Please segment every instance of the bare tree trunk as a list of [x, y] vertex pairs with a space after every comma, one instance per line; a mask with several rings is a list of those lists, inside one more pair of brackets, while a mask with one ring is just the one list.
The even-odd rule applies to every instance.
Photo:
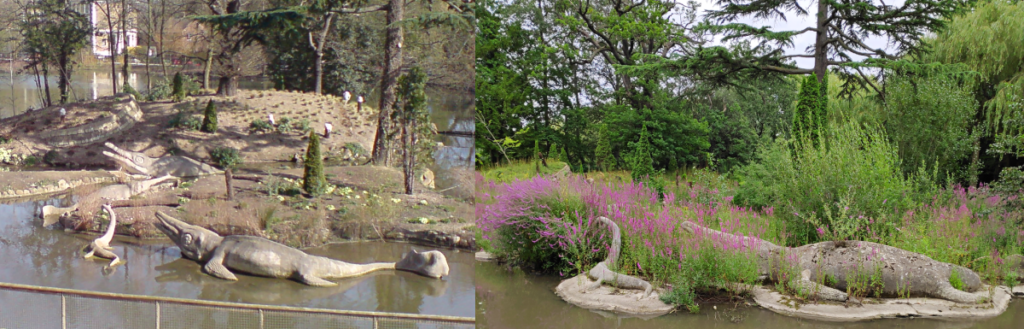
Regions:
[[326, 17], [325, 23], [321, 30], [315, 43], [313, 39], [312, 32], [309, 33], [311, 48], [312, 46], [316, 54], [315, 71], [316, 76], [315, 79], [315, 93], [319, 95], [323, 95], [322, 88], [323, 66], [323, 57], [326, 38], [330, 30], [333, 19], [335, 15], [334, 13], [328, 13]]
[[48, 81], [48, 67], [44, 60], [42, 64], [44, 84], [45, 100], [46, 100], [44, 106], [48, 107], [49, 106], [53, 105], [52, 98]]
[[238, 76], [224, 76], [220, 78], [218, 88], [217, 95], [226, 96], [230, 97], [237, 95], [238, 83]]
[[413, 167], [414, 159], [414, 155], [412, 151], [414, 147], [414, 141], [411, 136], [412, 134], [408, 127], [410, 124], [407, 120], [403, 120], [402, 129], [402, 136], [404, 152], [403, 158], [404, 170], [405, 193], [409, 195], [413, 195], [414, 179]]
[[815, 58], [814, 71], [820, 84], [824, 81], [827, 70], [827, 44], [828, 40], [827, 35], [827, 31], [828, 1], [818, 1], [817, 28], [815, 46]]
[[128, 5], [126, 0], [121, 0], [121, 6], [122, 12], [119, 18], [121, 24], [122, 40], [122, 44], [124, 45], [123, 58], [123, 63], [122, 72], [125, 84], [128, 84], [129, 75], [130, 71], [129, 56], [129, 50], [127, 25]]
[[390, 165], [390, 155], [387, 135], [392, 125], [390, 118], [396, 98], [395, 90], [397, 81], [402, 65], [402, 55], [403, 29], [397, 23], [403, 19], [403, 0], [389, 0], [388, 9], [386, 15], [386, 24], [387, 28], [385, 48], [384, 75], [381, 82], [381, 94], [379, 106], [378, 126], [376, 132], [372, 154], [374, 165]]
[[205, 89], [210, 89], [210, 75], [212, 67], [213, 56], [213, 52], [212, 48], [208, 48], [205, 65], [204, 64], [203, 87]]

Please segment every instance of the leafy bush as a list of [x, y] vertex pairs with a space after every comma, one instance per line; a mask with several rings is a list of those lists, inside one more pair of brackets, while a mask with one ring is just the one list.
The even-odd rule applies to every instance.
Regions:
[[169, 121], [168, 126], [172, 128], [184, 128], [190, 130], [200, 130], [202, 127], [202, 120], [185, 111], [179, 110], [179, 112]]
[[284, 117], [279, 120], [277, 127], [277, 131], [280, 133], [285, 134], [293, 132], [292, 121], [289, 117]]
[[[790, 140], [779, 139], [762, 148], [756, 162], [746, 166], [736, 173], [741, 183], [735, 199], [736, 204], [758, 208], [772, 206], [786, 207], [780, 216], [794, 239], [786, 242], [795, 245], [819, 241], [825, 237], [817, 231], [845, 225], [844, 221], [871, 219], [872, 223], [866, 227], [860, 227], [851, 238], [865, 239], [871, 234], [888, 234], [894, 228], [892, 221], [914, 205], [913, 198], [916, 194], [911, 181], [902, 176], [896, 147], [889, 143], [883, 132], [875, 127], [861, 128], [857, 123], [833, 124], [818, 147], [808, 144], [796, 145]], [[828, 217], [833, 214], [842, 214], [846, 217]]]
[[145, 100], [151, 102], [155, 101], [169, 98], [173, 94], [170, 84], [165, 80], [156, 83], [151, 89], [146, 92]]
[[137, 101], [142, 101], [143, 99], [142, 95], [137, 91], [126, 81], [122, 87], [122, 92], [132, 95], [135, 99]]
[[268, 122], [261, 119], [255, 119], [250, 122], [249, 129], [250, 133], [256, 132], [260, 132], [260, 133], [264, 132], [273, 131], [274, 127]]
[[212, 133], [216, 132], [218, 124], [217, 123], [217, 117], [216, 106], [213, 102], [213, 100], [209, 100], [207, 104], [206, 108], [204, 112], [204, 118], [202, 124], [202, 132]]
[[234, 167], [241, 163], [241, 159], [237, 149], [230, 147], [218, 147], [210, 152], [211, 159], [219, 166], [225, 168], [229, 168]]
[[298, 130], [303, 133], [307, 133], [311, 131], [312, 129], [310, 125], [310, 123], [308, 119], [302, 119], [298, 121]]

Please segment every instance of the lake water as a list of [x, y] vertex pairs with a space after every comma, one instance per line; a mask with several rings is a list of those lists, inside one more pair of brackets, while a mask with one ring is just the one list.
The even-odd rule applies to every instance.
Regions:
[[601, 328], [729, 328], [749, 329], [796, 328], [856, 329], [883, 328], [927, 329], [936, 328], [949, 329], [986, 328], [999, 329], [1021, 328], [1024, 323], [1024, 300], [1016, 299], [1010, 303], [1007, 311], [995, 318], [972, 321], [947, 321], [923, 319], [891, 319], [846, 323], [815, 321], [785, 316], [757, 307], [731, 303], [713, 305], [700, 303], [700, 312], [696, 314], [683, 311], [649, 319], [619, 316], [612, 314], [592, 311], [569, 304], [554, 294], [554, 289], [562, 279], [552, 276], [538, 276], [526, 274], [521, 271], [511, 272], [492, 262], [480, 262], [475, 266], [476, 274], [477, 327], [482, 329], [527, 328], [547, 329], [576, 328], [596, 329]]
[[[402, 271], [382, 271], [354, 278], [337, 280], [338, 287], [311, 287], [289, 280], [240, 275], [237, 282], [221, 280], [202, 273], [198, 263], [181, 258], [178, 247], [166, 239], [150, 241], [118, 237], [111, 243], [115, 252], [128, 262], [111, 273], [104, 273], [103, 268], [109, 261], [83, 259], [79, 250], [97, 236], [80, 235], [42, 227], [42, 220], [32, 216], [45, 204], [68, 205], [70, 198], [64, 197], [47, 200], [0, 205], [0, 280], [13, 283], [117, 293], [174, 297], [207, 300], [350, 310], [427, 314], [474, 317], [474, 262], [472, 253], [442, 250], [450, 264], [450, 276], [441, 280], [429, 278]], [[398, 261], [404, 251], [435, 249], [396, 243], [362, 242], [337, 244], [306, 250], [308, 253], [354, 263]], [[3, 304], [19, 302], [4, 298], [0, 291], [0, 310], [7, 308]]]

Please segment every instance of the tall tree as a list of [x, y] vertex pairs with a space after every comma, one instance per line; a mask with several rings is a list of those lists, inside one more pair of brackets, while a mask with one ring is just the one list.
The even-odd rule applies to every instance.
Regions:
[[[977, 175], [979, 170], [986, 172], [988, 177], [995, 178], [1002, 166], [1011, 164], [1006, 162], [1024, 156], [1024, 114], [1020, 101], [1024, 96], [1024, 3], [1012, 0], [979, 1], [972, 10], [952, 20], [947, 29], [937, 35], [930, 44], [934, 52], [925, 57], [925, 61], [936, 61], [948, 64], [961, 64], [978, 73], [974, 94], [980, 105], [975, 119], [981, 124], [973, 128], [973, 151], [969, 183], [973, 184], [978, 181]], [[1011, 155], [1010, 159], [994, 159], [995, 167], [982, 168], [982, 149], [988, 149], [992, 157], [999, 158]]]
[[425, 89], [427, 82], [426, 76], [419, 67], [413, 67], [407, 74], [400, 78], [398, 91], [400, 108], [399, 113], [399, 122], [401, 126], [403, 139], [403, 168], [406, 194], [413, 194], [417, 149], [417, 129], [419, 125], [427, 120], [426, 99]]
[[[815, 8], [806, 8], [796, 0], [715, 0], [720, 9], [709, 11], [708, 18], [716, 25], [704, 25], [707, 30], [726, 33], [723, 40], [748, 39], [758, 41], [757, 52], [745, 54], [723, 52], [720, 47], [706, 54], [706, 59], [716, 64], [704, 66], [731, 68], [716, 73], [723, 75], [736, 68], [752, 68], [790, 74], [805, 74], [814, 73], [820, 83], [824, 82], [829, 66], [845, 81], [844, 90], [849, 92], [856, 88], [873, 88], [879, 93], [875, 79], [864, 71], [864, 67], [880, 67], [905, 55], [920, 56], [926, 48], [921, 39], [928, 32], [941, 30], [952, 16], [960, 10], [963, 0], [907, 0], [900, 6], [852, 0], [818, 0]], [[742, 17], [751, 17], [765, 20], [776, 19], [787, 21], [787, 13], [802, 16], [810, 15], [813, 9], [815, 22], [802, 29], [777, 31], [766, 26], [758, 27], [735, 22]], [[784, 55], [785, 50], [793, 46], [795, 38], [806, 33], [815, 33], [814, 43], [802, 54]], [[894, 51], [870, 46], [865, 42], [872, 37], [885, 38]], [[814, 58], [814, 67], [800, 68], [788, 61], [794, 57]]]
[[116, 67], [116, 61], [118, 50], [119, 40], [122, 40], [121, 35], [115, 28], [119, 26], [124, 17], [120, 15], [122, 11], [112, 0], [101, 1], [99, 0], [90, 0], [90, 5], [94, 8], [99, 10], [100, 17], [99, 18], [101, 23], [105, 23], [107, 29], [105, 33], [107, 40], [111, 70], [112, 92], [117, 95], [119, 85]]
[[76, 64], [74, 57], [80, 50], [84, 49], [91, 31], [87, 18], [69, 5], [66, 1], [58, 0], [38, 0], [27, 4], [24, 9], [25, 17], [20, 23], [21, 32], [24, 39], [23, 44], [24, 50], [32, 56], [29, 65], [35, 69], [37, 76], [41, 73], [45, 86], [45, 93], [44, 104], [48, 106], [53, 104], [50, 96], [48, 78], [50, 65], [55, 66], [58, 76], [59, 104], [66, 103], [69, 99], [72, 72]]

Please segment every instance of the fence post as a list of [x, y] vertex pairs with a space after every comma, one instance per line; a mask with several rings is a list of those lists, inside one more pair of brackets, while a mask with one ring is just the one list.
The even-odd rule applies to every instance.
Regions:
[[63, 329], [67, 329], [66, 318], [66, 299], [64, 294], [61, 294], [61, 328]]
[[161, 313], [160, 302], [156, 300], [155, 304], [156, 310], [156, 329], [160, 329], [161, 317]]
[[264, 314], [262, 309], [259, 309], [259, 327], [260, 329], [264, 329]]
[[373, 329], [378, 329], [378, 319], [375, 315], [373, 318]]

